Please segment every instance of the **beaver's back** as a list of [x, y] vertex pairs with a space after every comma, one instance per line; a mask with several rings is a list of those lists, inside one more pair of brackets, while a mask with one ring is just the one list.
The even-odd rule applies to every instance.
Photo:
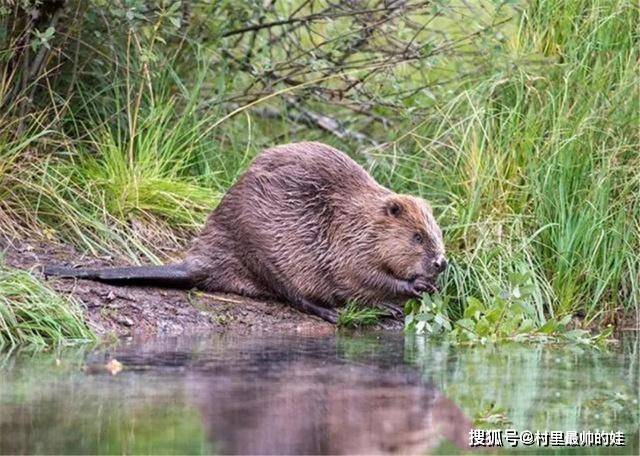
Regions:
[[315, 142], [302, 142], [282, 145], [265, 150], [256, 158], [246, 174], [257, 173], [263, 175], [280, 176], [282, 185], [292, 184], [297, 181], [306, 181], [323, 185], [325, 190], [340, 191], [350, 193], [356, 192], [361, 189], [370, 188], [382, 189], [362, 167], [344, 153], [330, 146]]

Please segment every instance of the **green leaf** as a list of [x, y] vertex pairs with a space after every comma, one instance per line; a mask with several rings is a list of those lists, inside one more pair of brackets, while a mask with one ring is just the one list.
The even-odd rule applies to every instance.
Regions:
[[529, 275], [525, 274], [516, 272], [511, 272], [508, 277], [509, 283], [517, 287], [517, 286], [525, 283]]
[[476, 323], [472, 320], [465, 318], [458, 320], [454, 323], [458, 326], [459, 326], [464, 329], [469, 330], [473, 332], [475, 332], [474, 328]]
[[48, 40], [52, 38], [55, 34], [55, 28], [50, 26], [51, 27], [48, 27], [42, 35], [42, 37], [44, 40]]
[[409, 314], [405, 316], [405, 326], [407, 326], [411, 325], [414, 321], [414, 316], [413, 314]]
[[[175, 28], [180, 28], [181, 24], [181, 22], [180, 18], [175, 16], [173, 16], [169, 17], [169, 19], [172, 24]], [[177, 2], [176, 3], [177, 5]]]
[[530, 309], [526, 306], [524, 302], [520, 301], [515, 301], [517, 302], [512, 302], [510, 308], [510, 313], [516, 315], [524, 315], [529, 313]]
[[451, 325], [449, 321], [445, 316], [441, 314], [437, 314], [434, 319], [436, 323], [437, 323], [447, 330], [447, 331], [451, 330]]
[[472, 297], [467, 297], [466, 302], [467, 300], [467, 307], [464, 312], [463, 317], [466, 318], [473, 318], [477, 320], [479, 318], [480, 314], [484, 307], [481, 301], [476, 298]]
[[521, 315], [509, 315], [502, 323], [499, 327], [498, 331], [501, 335], [508, 336], [513, 335], [518, 329], [521, 323], [522, 319]]
[[523, 297], [528, 297], [533, 295], [536, 289], [537, 288], [533, 285], [525, 285], [520, 287]]
[[485, 318], [491, 323], [493, 324], [497, 322], [498, 321], [500, 317], [502, 312], [501, 309], [497, 308], [494, 307], [485, 314]]
[[480, 318], [475, 326], [475, 328], [477, 335], [481, 336], [485, 336], [489, 334], [491, 330], [491, 326], [487, 320], [483, 317], [481, 318]]
[[516, 287], [514, 287], [511, 293], [512, 297], [516, 299], [520, 299], [522, 296], [520, 289], [517, 285]]

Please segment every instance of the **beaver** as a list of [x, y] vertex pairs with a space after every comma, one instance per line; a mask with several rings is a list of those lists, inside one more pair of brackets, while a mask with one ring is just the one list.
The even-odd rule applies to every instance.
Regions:
[[337, 322], [336, 308], [350, 301], [389, 309], [397, 318], [402, 315], [400, 307], [407, 299], [436, 291], [436, 278], [446, 267], [445, 252], [441, 230], [428, 203], [421, 198], [395, 193], [378, 184], [362, 167], [344, 153], [327, 145], [314, 142], [302, 142], [272, 147], [261, 152], [225, 195], [207, 220], [200, 234], [193, 242], [183, 262], [171, 265], [93, 269], [80, 269], [52, 266], [44, 268], [44, 275], [88, 279], [120, 285], [131, 284], [197, 288], [208, 291], [239, 294], [251, 298], [281, 300], [303, 312], [316, 315], [332, 323]]

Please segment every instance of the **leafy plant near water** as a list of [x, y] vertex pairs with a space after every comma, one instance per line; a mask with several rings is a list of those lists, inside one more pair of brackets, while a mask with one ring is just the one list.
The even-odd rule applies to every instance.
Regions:
[[94, 336], [84, 321], [79, 304], [73, 300], [63, 298], [47, 287], [27, 272], [9, 269], [0, 263], [0, 346], [11, 345], [26, 343], [36, 345], [52, 345], [61, 343], [82, 342], [93, 340]]
[[[454, 320], [462, 317], [473, 295], [486, 306], [492, 306], [497, 292], [513, 272], [528, 272], [534, 286], [530, 301], [535, 307], [538, 326], [543, 315], [555, 321], [569, 314], [583, 313], [585, 325], [607, 323], [637, 314], [640, 307], [640, 172], [638, 116], [637, 64], [633, 29], [638, 20], [638, 11], [623, 2], [594, 1], [566, 1], [558, 2], [528, 2], [517, 29], [504, 44], [504, 51], [516, 58], [506, 68], [497, 63], [493, 74], [449, 99], [432, 117], [424, 118], [394, 143], [395, 148], [381, 155], [381, 162], [376, 171], [381, 180], [396, 189], [409, 192], [418, 190], [433, 203], [443, 225], [452, 266], [445, 277], [442, 297]], [[536, 64], [522, 64], [527, 57]]]
[[407, 304], [405, 324], [408, 330], [412, 330], [418, 333], [442, 338], [453, 343], [469, 344], [508, 341], [535, 341], [552, 342], [563, 340], [586, 344], [602, 344], [611, 338], [612, 329], [608, 328], [597, 335], [592, 335], [588, 330], [580, 329], [567, 330], [567, 326], [571, 321], [571, 314], [560, 319], [548, 318], [537, 313], [532, 303], [535, 288], [530, 275], [513, 273], [509, 279], [509, 286], [503, 290], [497, 290], [490, 302], [484, 302], [474, 297], [469, 297], [462, 318], [451, 322], [442, 298], [436, 295], [425, 295], [419, 303], [413, 301]]

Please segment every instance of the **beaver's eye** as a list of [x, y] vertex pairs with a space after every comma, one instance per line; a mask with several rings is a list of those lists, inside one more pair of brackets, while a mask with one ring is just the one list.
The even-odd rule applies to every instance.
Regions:
[[423, 239], [423, 237], [421, 233], [415, 233], [413, 236], [413, 240], [414, 242], [419, 244], [422, 243]]

